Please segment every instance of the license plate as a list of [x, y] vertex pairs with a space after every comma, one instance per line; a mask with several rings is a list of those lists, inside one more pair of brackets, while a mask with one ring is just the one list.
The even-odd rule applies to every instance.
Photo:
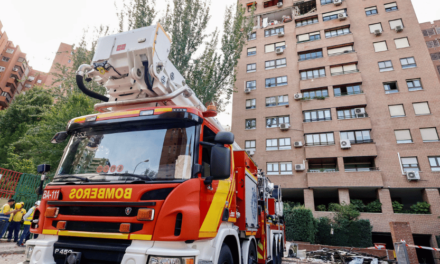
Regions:
[[57, 200], [59, 199], [60, 189], [51, 189], [49, 190], [44, 190], [42, 199], [45, 200]]

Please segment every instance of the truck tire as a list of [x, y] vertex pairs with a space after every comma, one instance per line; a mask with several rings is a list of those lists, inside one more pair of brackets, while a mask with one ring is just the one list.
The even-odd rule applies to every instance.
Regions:
[[255, 244], [256, 243], [252, 242], [251, 243], [248, 254], [248, 264], [257, 264], [258, 262], [257, 253], [256, 249]]
[[276, 246], [276, 242], [274, 239], [273, 243], [272, 254], [272, 260], [273, 258], [272, 264], [282, 264], [278, 262], [278, 251]]
[[282, 236], [281, 238], [281, 242], [279, 246], [279, 264], [283, 263], [282, 262], [282, 258], [284, 257], [284, 241]]
[[233, 256], [231, 251], [228, 245], [227, 244], [223, 244], [220, 252], [219, 257], [218, 264], [234, 264]]

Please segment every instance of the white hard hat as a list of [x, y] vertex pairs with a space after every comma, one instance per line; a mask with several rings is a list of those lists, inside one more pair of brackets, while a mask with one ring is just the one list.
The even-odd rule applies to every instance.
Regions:
[[39, 206], [41, 202], [39, 200], [35, 202], [35, 205]]

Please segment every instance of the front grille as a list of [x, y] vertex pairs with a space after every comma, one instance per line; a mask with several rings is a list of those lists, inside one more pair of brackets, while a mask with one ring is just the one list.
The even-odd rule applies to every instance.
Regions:
[[[119, 217], [130, 217], [137, 216], [138, 210], [140, 208], [134, 207], [110, 207], [104, 206], [106, 207], [86, 206], [59, 206], [59, 214], [62, 215], [86, 216], [103, 216], [112, 217], [110, 216]], [[126, 210], [126, 208], [131, 208], [131, 210]], [[128, 216], [126, 212], [129, 212]]]
[[102, 239], [96, 238], [63, 237], [58, 237], [58, 241], [54, 245], [54, 250], [53, 255], [56, 264], [64, 264], [66, 255], [62, 253], [67, 251], [80, 252], [82, 253], [81, 264], [119, 264], [121, 263], [127, 247], [131, 245], [131, 240]]
[[[105, 233], [120, 233], [119, 228], [121, 223], [98, 222], [93, 222], [71, 221], [67, 221], [66, 227], [65, 230], [72, 231], [98, 232]], [[134, 232], [142, 230], [143, 226], [143, 224], [135, 224], [131, 223], [131, 227], [130, 232]], [[52, 226], [56, 228], [58, 221], [53, 221]]]

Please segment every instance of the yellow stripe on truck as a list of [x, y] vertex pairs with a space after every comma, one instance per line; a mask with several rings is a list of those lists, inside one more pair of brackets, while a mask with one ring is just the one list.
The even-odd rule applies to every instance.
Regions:
[[131, 234], [130, 237], [130, 239], [137, 240], [148, 240], [148, 241], [152, 239], [152, 235], [148, 235], [136, 234]]
[[72, 231], [60, 230], [58, 233], [59, 236], [66, 236], [83, 237], [98, 238], [117, 239], [128, 239], [130, 235], [126, 234], [114, 233], [102, 233], [88, 232]]
[[211, 203], [211, 205], [201, 227], [199, 231], [199, 237], [215, 237], [219, 223], [221, 219], [226, 203], [227, 196], [229, 191], [230, 184], [229, 180], [220, 180], [216, 192]]
[[59, 230], [53, 230], [43, 229], [43, 230], [42, 234], [51, 235], [57, 235], [58, 231]]

